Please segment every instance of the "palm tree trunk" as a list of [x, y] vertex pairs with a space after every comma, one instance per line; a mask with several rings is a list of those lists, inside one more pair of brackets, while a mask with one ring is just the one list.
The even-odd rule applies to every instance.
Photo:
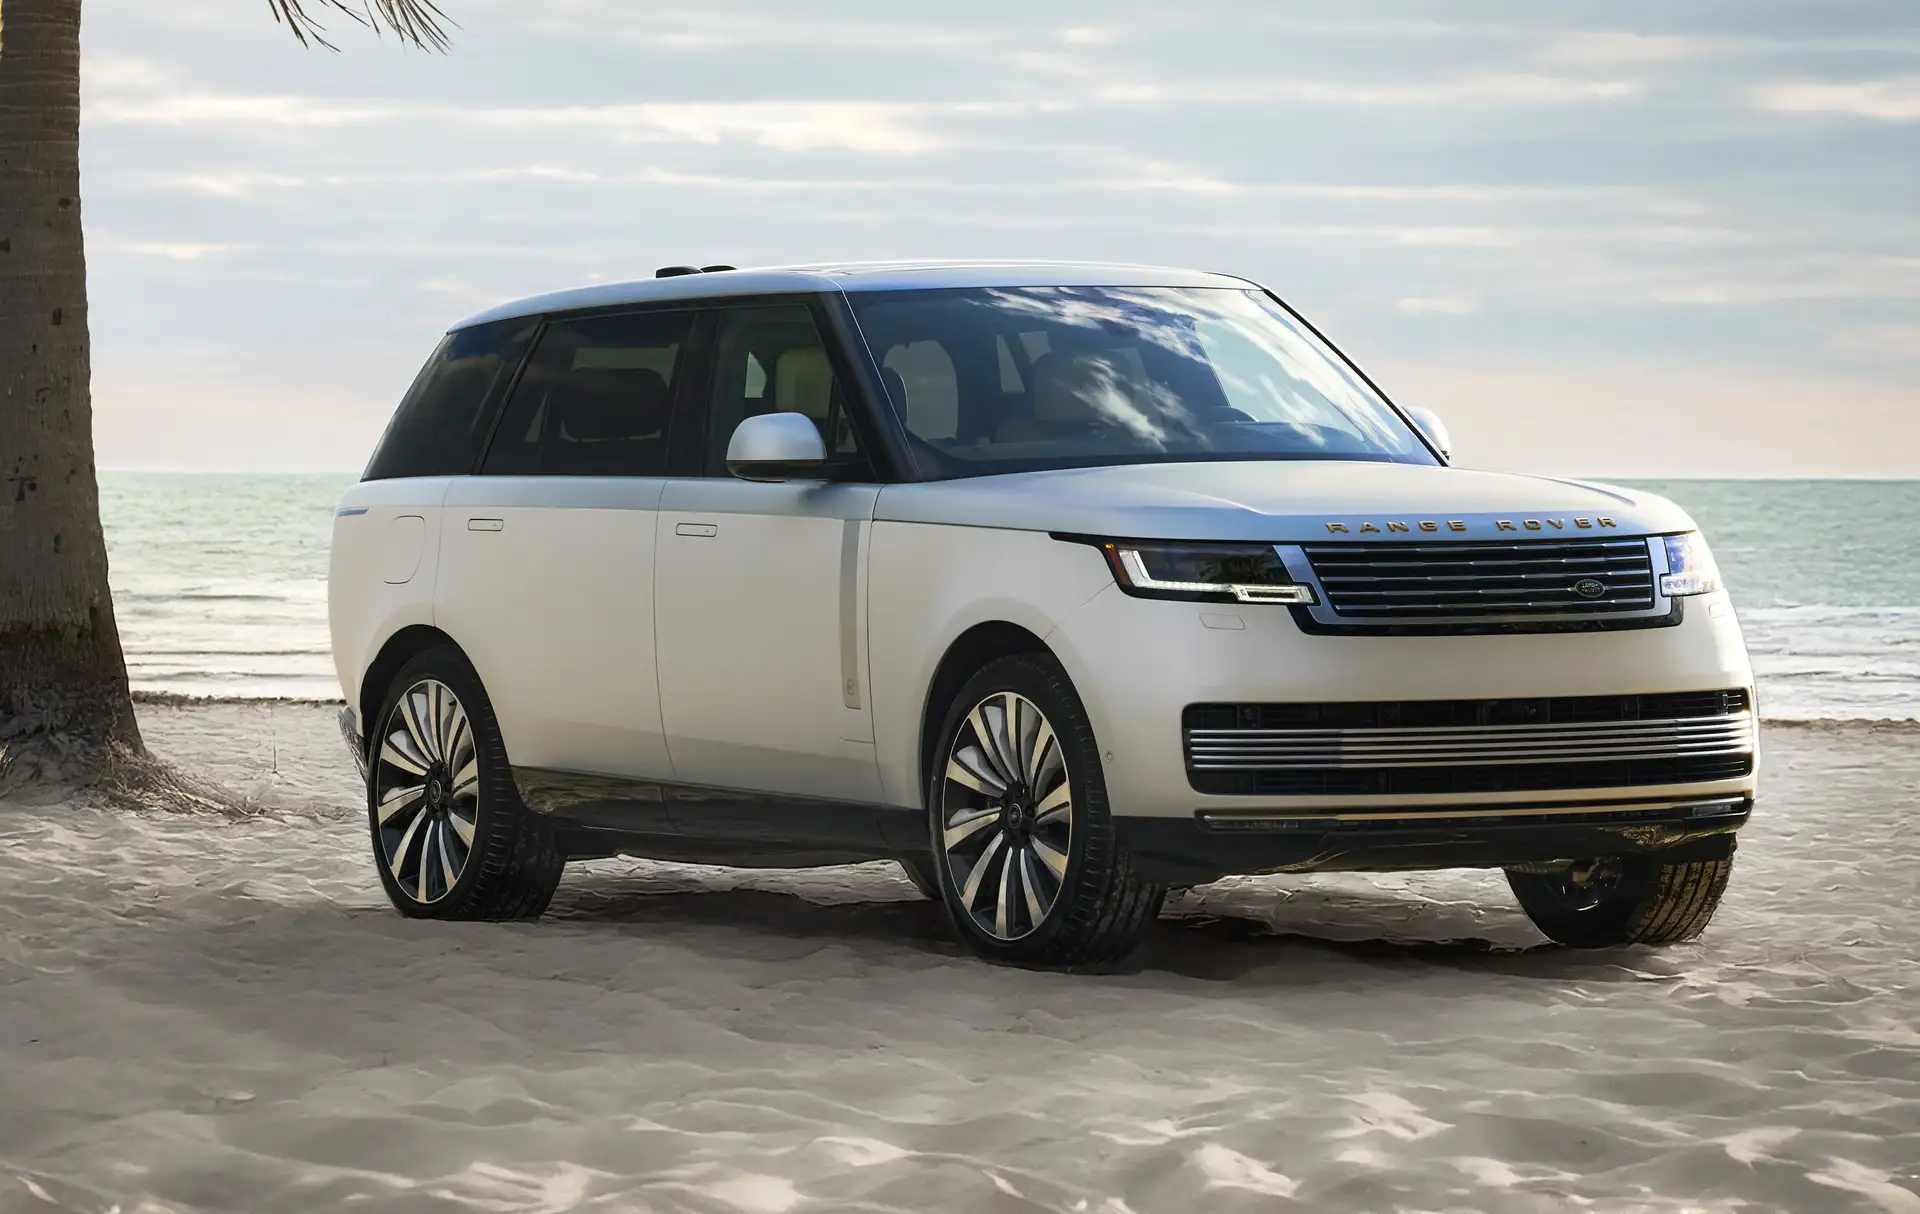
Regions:
[[66, 780], [91, 778], [107, 751], [141, 751], [109, 589], [92, 446], [89, 337], [78, 164], [81, 0], [0, 0], [0, 529], [0, 788], [40, 774]]

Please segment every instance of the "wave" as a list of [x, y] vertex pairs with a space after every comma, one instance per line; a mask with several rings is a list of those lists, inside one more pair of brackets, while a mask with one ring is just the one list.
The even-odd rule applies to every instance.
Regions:
[[170, 691], [135, 689], [130, 693], [134, 704], [180, 707], [239, 705], [280, 704], [303, 706], [341, 707], [346, 703], [342, 697], [272, 695], [200, 694]]
[[125, 650], [130, 659], [137, 657], [144, 660], [210, 658], [287, 657], [312, 657], [331, 658], [331, 649], [327, 647], [292, 647], [268, 649], [204, 649], [138, 648], [128, 645]]

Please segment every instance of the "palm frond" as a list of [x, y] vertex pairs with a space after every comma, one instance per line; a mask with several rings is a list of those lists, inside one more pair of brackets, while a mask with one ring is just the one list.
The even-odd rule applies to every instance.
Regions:
[[326, 35], [325, 27], [308, 9], [309, 3], [316, 9], [338, 12], [358, 24], [375, 32], [391, 31], [405, 43], [424, 50], [444, 52], [450, 43], [445, 26], [453, 24], [432, 0], [316, 0], [267, 0], [277, 22], [286, 24], [302, 46], [315, 45], [337, 52], [338, 48]]

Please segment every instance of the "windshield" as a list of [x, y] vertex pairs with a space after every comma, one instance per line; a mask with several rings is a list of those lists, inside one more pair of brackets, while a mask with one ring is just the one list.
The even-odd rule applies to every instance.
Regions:
[[1357, 372], [1276, 301], [1258, 290], [1085, 287], [1034, 287], [855, 292], [848, 296], [895, 407], [910, 434], [923, 475], [946, 478], [1028, 470], [1147, 462], [1328, 459], [1436, 463], [1430, 451]]

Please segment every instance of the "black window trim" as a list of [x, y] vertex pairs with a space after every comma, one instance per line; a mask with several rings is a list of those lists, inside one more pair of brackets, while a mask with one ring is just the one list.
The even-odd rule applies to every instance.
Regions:
[[805, 306], [813, 319], [834, 374], [839, 399], [874, 479], [848, 483], [895, 483], [913, 478], [899, 474], [903, 463], [885, 441], [883, 427], [877, 424], [876, 416], [891, 419], [891, 410], [877, 408], [872, 392], [877, 385], [877, 374], [870, 380], [862, 372], [860, 360], [849, 356], [856, 349], [865, 354], [864, 344], [850, 339], [851, 316], [837, 313], [831, 302], [839, 296], [808, 292], [719, 297], [701, 301], [714, 318], [709, 330], [702, 390], [692, 406], [700, 440], [694, 456], [694, 470], [683, 475], [705, 479], [720, 479], [707, 473], [706, 451], [711, 408], [711, 386], [716, 369], [719, 327], [724, 313], [755, 308]]
[[[634, 302], [564, 310], [487, 322], [531, 321], [536, 326], [510, 375], [500, 377], [480, 410], [487, 420], [487, 436], [466, 475], [480, 475], [505, 410], [549, 324], [557, 322], [637, 313], [697, 311], [686, 367], [674, 389], [665, 476], [704, 477], [704, 446], [718, 313], [733, 308], [802, 304], [814, 313], [841, 389], [842, 400], [879, 483], [909, 483], [942, 478], [917, 466], [904, 420], [888, 400], [878, 360], [858, 324], [844, 288], [825, 292], [801, 291]], [[1388, 406], [1444, 467], [1447, 463], [1417, 424], [1353, 359], [1314, 324], [1271, 289], [1248, 282], [1246, 289], [1263, 294], [1322, 342]], [[688, 436], [679, 433], [689, 419], [699, 423]]]
[[[474, 475], [483, 463], [500, 421], [504, 408], [545, 328], [544, 318], [533, 316], [503, 318], [468, 328], [504, 328], [515, 324], [530, 325], [531, 330], [515, 361], [505, 374], [497, 375], [477, 410], [476, 418], [484, 422], [485, 433], [472, 462], [465, 472], [432, 473], [425, 476]], [[434, 368], [444, 345], [466, 329], [449, 329], [436, 341], [434, 349], [399, 404], [363, 469], [360, 480], [364, 483], [374, 479], [370, 474], [401, 412], [405, 409], [420, 379]], [[377, 477], [377, 479], [423, 479], [424, 476]]]
[[812, 314], [833, 368], [843, 406], [876, 480], [872, 483], [896, 483], [919, 480], [908, 452], [903, 425], [887, 404], [877, 365], [861, 336], [843, 292], [824, 293], [808, 291], [666, 300], [563, 310], [536, 316], [537, 326], [511, 375], [505, 376], [483, 408], [489, 412], [487, 439], [468, 474], [480, 476], [504, 415], [504, 405], [518, 387], [547, 328], [554, 323], [630, 314], [692, 311], [697, 313], [684, 367], [677, 377], [668, 436], [666, 478], [705, 478], [705, 443], [720, 314], [734, 309], [802, 305]]
[[[894, 478], [904, 483], [950, 479], [933, 469], [921, 467], [912, 455], [915, 441], [906, 428], [901, 411], [894, 408], [887, 395], [877, 355], [871, 348], [843, 288], [834, 292], [826, 308], [846, 349], [854, 354], [866, 412], [878, 416], [873, 428], [884, 437], [892, 467], [901, 474]], [[1242, 287], [1224, 287], [1264, 296], [1325, 345], [1335, 358], [1370, 388], [1442, 468], [1451, 465], [1407, 411], [1394, 401], [1357, 361], [1274, 290], [1249, 280], [1241, 280]], [[1154, 458], [1116, 463], [1098, 462], [1085, 465], [1091, 467], [1163, 462]], [[1023, 350], [1013, 350], [1016, 363], [1026, 363]], [[1023, 378], [1031, 371], [1029, 362], [1019, 368]]]
[[693, 321], [682, 358], [683, 365], [676, 371], [666, 444], [666, 464], [658, 477], [634, 477], [629, 479], [662, 479], [680, 475], [674, 467], [675, 437], [684, 412], [689, 379], [704, 379], [703, 362], [711, 361], [701, 343], [705, 321], [704, 301], [675, 299], [652, 306], [617, 305], [549, 313], [538, 316], [538, 324], [517, 366], [496, 399], [489, 400], [483, 408], [491, 410], [487, 438], [468, 474], [475, 476], [530, 475], [501, 473], [487, 474], [483, 470], [506, 412], [505, 407], [522, 380], [548, 329], [556, 324], [642, 314], [693, 313]]

